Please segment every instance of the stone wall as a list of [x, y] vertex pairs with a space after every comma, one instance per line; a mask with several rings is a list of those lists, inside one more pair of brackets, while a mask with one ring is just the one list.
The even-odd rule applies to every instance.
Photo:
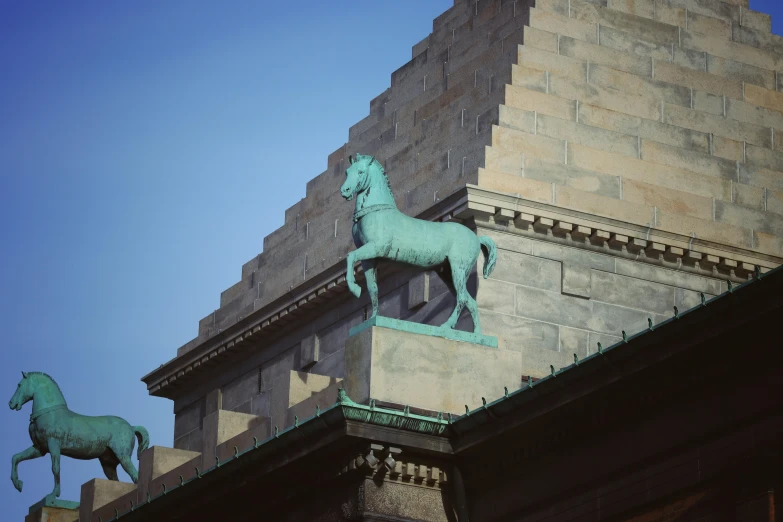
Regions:
[[770, 34], [770, 16], [748, 10], [746, 0], [539, 0], [530, 13], [530, 20], [499, 114], [499, 125], [492, 130], [492, 147], [478, 181], [480, 186], [564, 207], [740, 249], [778, 256], [783, 252], [783, 144], [783, 96], [779, 71], [783, 66], [783, 38]]

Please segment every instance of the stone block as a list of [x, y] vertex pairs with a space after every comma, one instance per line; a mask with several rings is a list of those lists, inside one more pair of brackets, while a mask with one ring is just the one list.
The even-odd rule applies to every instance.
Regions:
[[783, 172], [783, 153], [766, 148], [755, 146], [756, 145], [747, 144], [745, 148], [745, 155], [746, 163], [751, 166]]
[[217, 411], [223, 408], [223, 403], [222, 390], [218, 388], [211, 391], [206, 395], [205, 400], [205, 410], [204, 415], [208, 415]]
[[[153, 446], [142, 452], [139, 462], [138, 497], [139, 501], [146, 500], [148, 491], [157, 496], [158, 491], [151, 491], [151, 486], [154, 480], [180, 466], [200, 457], [199, 452], [170, 448], [159, 446]], [[200, 458], [199, 461], [196, 465], [200, 465]]]
[[758, 31], [750, 28], [735, 25], [734, 29], [733, 40], [738, 43], [762, 49], [767, 49], [783, 55], [783, 38], [777, 35], [768, 32]]
[[707, 71], [711, 74], [720, 75], [729, 79], [729, 80], [751, 84], [768, 89], [775, 89], [776, 76], [774, 71], [762, 69], [755, 66], [707, 54]]
[[673, 232], [720, 243], [747, 248], [751, 248], [750, 229], [730, 225], [719, 222], [704, 220], [678, 214], [673, 214], [659, 210], [656, 217], [657, 224], [656, 228], [669, 232]]
[[75, 508], [40, 506], [34, 509], [31, 507], [29, 514], [25, 516], [24, 522], [78, 522], [79, 516], [80, 516], [78, 506]]
[[[516, 195], [525, 199], [547, 203], [552, 203], [552, 188], [550, 184], [522, 177], [520, 175], [510, 174], [483, 169], [479, 169], [478, 185], [484, 188], [498, 192]], [[468, 211], [474, 213], [481, 210], [477, 208]], [[494, 213], [485, 215], [493, 215]]]
[[566, 140], [570, 143], [579, 144], [606, 151], [634, 157], [638, 157], [638, 138], [614, 132], [544, 115], [539, 115], [537, 119], [537, 130], [536, 134]]
[[598, 194], [619, 199], [621, 193], [620, 178], [577, 168], [564, 164], [545, 161], [535, 158], [527, 158], [523, 176], [530, 179], [571, 187], [579, 190]]
[[624, 180], [623, 185], [623, 200], [656, 207], [669, 212], [682, 214], [704, 219], [711, 219], [713, 207], [712, 198], [697, 195], [687, 192], [675, 190], [633, 180]]
[[547, 71], [543, 71], [527, 67], [516, 65], [512, 65], [512, 78], [511, 82], [514, 86], [518, 86], [531, 91], [536, 91], [542, 93], [548, 93], [548, 82], [549, 74]]
[[311, 334], [300, 341], [300, 357], [299, 364], [300, 368], [309, 368], [320, 360], [320, 348], [319, 337], [315, 334]]
[[223, 462], [235, 456], [235, 447], [238, 454], [252, 447], [256, 442], [260, 443], [272, 435], [272, 428], [270, 418], [264, 417], [254, 426], [217, 445], [215, 452], [217, 457]]
[[745, 150], [746, 146], [745, 142], [736, 141], [718, 136], [712, 136], [712, 154], [717, 157], [726, 159], [737, 162], [744, 162], [745, 158]]
[[771, 17], [769, 14], [746, 9], [742, 9], [741, 12], [740, 25], [759, 31], [766, 32], [771, 32]]
[[526, 46], [532, 47], [556, 54], [558, 53], [558, 36], [557, 34], [527, 26], [524, 26], [524, 42]]
[[559, 51], [561, 55], [582, 61], [606, 66], [635, 75], [649, 77], [652, 72], [652, 59], [650, 58], [615, 50], [605, 46], [592, 44], [587, 42], [568, 37], [561, 37]]
[[215, 464], [216, 447], [229, 439], [247, 430], [256, 426], [262, 422], [261, 418], [254, 415], [223, 410], [219, 410], [206, 416], [203, 421], [202, 452], [202, 463], [203, 469], [207, 469]]
[[610, 304], [652, 312], [663, 315], [671, 312], [674, 301], [674, 287], [631, 277], [599, 271], [595, 271], [593, 275], [593, 292], [592, 299]]
[[137, 489], [136, 484], [95, 478], [85, 483], [81, 487], [81, 492], [79, 508], [79, 522], [97, 522], [97, 516], [94, 521], [92, 517], [93, 512], [115, 500]]
[[668, 4], [683, 8], [698, 14], [739, 22], [740, 17], [740, 11], [738, 6], [719, 0], [665, 0]]
[[665, 165], [612, 154], [580, 146], [576, 145], [569, 147], [568, 164], [585, 169], [653, 184], [677, 190], [687, 191], [696, 194], [730, 200], [731, 184], [730, 180], [722, 180], [710, 175], [697, 173], [684, 169], [680, 169]]
[[[464, 405], [480, 405], [482, 396], [489, 398], [502, 395], [503, 385], [511, 391], [518, 389], [521, 383], [521, 358], [519, 352], [498, 349], [384, 328], [372, 327], [349, 338], [345, 350], [345, 391], [354, 401], [366, 404], [370, 398], [432, 410], [459, 414], [464, 413]], [[416, 360], [415, 372], [409, 362]]]
[[314, 414], [316, 402], [323, 408], [334, 403], [336, 399], [336, 391], [341, 379], [324, 375], [294, 371], [288, 371], [276, 378], [272, 390], [270, 401], [270, 413], [272, 426], [276, 426], [281, 430], [293, 423], [293, 414], [290, 410], [294, 407], [317, 396], [311, 410], [308, 406], [305, 416], [309, 417]]
[[500, 314], [484, 309], [480, 309], [480, 314], [482, 330], [485, 334], [497, 336], [500, 350], [522, 351], [523, 347], [558, 351], [558, 327], [550, 323], [523, 318], [512, 315]]
[[660, 120], [660, 100], [620, 91], [616, 89], [603, 87], [593, 84], [589, 84], [555, 76], [550, 76], [549, 87], [549, 93], [553, 95], [568, 99], [575, 100], [607, 109], [652, 120]]
[[527, 111], [533, 111], [565, 120], [575, 121], [575, 108], [575, 101], [565, 99], [531, 90], [515, 85], [505, 85], [505, 105]]
[[702, 292], [715, 295], [720, 293], [720, 280], [709, 278], [682, 271], [624, 259], [616, 259], [616, 274], [650, 282], [682, 288], [696, 292]]
[[522, 45], [519, 49], [518, 64], [524, 67], [546, 71], [561, 77], [574, 79], [579, 81], [586, 78], [586, 63], [580, 60], [557, 54], [544, 51], [536, 48]]
[[539, 136], [500, 126], [502, 127], [493, 127], [492, 136], [492, 146], [502, 148], [513, 153], [523, 152], [528, 155], [560, 162], [565, 162], [565, 141], [543, 136]]
[[597, 43], [597, 30], [594, 24], [581, 21], [537, 8], [531, 8], [529, 26], [538, 29], [574, 38], [592, 43]]
[[706, 72], [693, 70], [688, 68], [673, 64], [662, 62], [655, 65], [654, 78], [665, 82], [682, 85], [717, 95], [732, 97], [738, 99], [742, 99], [743, 87], [741, 83], [727, 78]]
[[635, 136], [673, 146], [708, 153], [709, 149], [709, 134], [659, 122], [620, 113], [585, 104], [579, 104], [579, 122], [583, 124], [615, 131], [631, 136]]
[[561, 290], [563, 294], [578, 297], [589, 299], [592, 295], [592, 269], [588, 266], [566, 262], [562, 262], [562, 286]]
[[522, 110], [504, 105], [498, 106], [499, 119], [498, 123], [500, 126], [528, 133], [532, 134], [536, 134], [536, 112]]
[[659, 60], [670, 61], [672, 58], [672, 46], [658, 43], [645, 41], [640, 39], [635, 35], [611, 28], [602, 26], [600, 29], [600, 45], [618, 51], [635, 54], [639, 56], [647, 57]]
[[664, 109], [663, 121], [668, 124], [705, 133], [711, 133], [724, 138], [745, 141], [762, 146], [769, 146], [771, 138], [771, 129], [723, 117], [722, 115], [716, 115], [701, 111], [679, 106], [667, 104]]
[[557, 206], [612, 218], [636, 224], [649, 226], [654, 223], [654, 210], [652, 206], [629, 202], [585, 192], [562, 186], [555, 186], [555, 202]]
[[560, 290], [560, 263], [534, 256], [499, 249], [496, 267], [492, 274], [491, 279], [556, 291]]
[[[767, 89], [753, 85], [745, 85], [744, 100], [750, 103], [778, 111], [783, 113], [783, 93]], [[734, 97], [737, 98], [742, 99], [742, 97]]]
[[421, 272], [414, 275], [407, 283], [407, 308], [410, 310], [417, 308], [429, 302], [430, 298], [430, 276], [429, 272]]
[[220, 409], [233, 411], [237, 410], [238, 406], [245, 403], [258, 393], [258, 368], [253, 369], [226, 385], [222, 389], [222, 400]]
[[687, 30], [719, 38], [731, 39], [732, 35], [732, 22], [728, 20], [703, 15], [689, 12], [687, 18]]
[[722, 201], [715, 201], [715, 221], [741, 227], [747, 228], [777, 236], [783, 236], [783, 218], [779, 215], [761, 210], [753, 209], [728, 202]]
[[654, 18], [655, 8], [654, 0], [607, 0], [607, 8], [646, 18]]
[[691, 90], [687, 87], [653, 79], [648, 76], [644, 77], [615, 69], [610, 66], [597, 65], [590, 63], [589, 78], [590, 83], [644, 97], [660, 104], [660, 99], [683, 106], [690, 106]]
[[[783, 58], [777, 54], [769, 44], [756, 48], [729, 40], [687, 31], [682, 31], [682, 46], [691, 49], [700, 51], [731, 60], [752, 65], [767, 70], [780, 70]], [[735, 37], [742, 32], [742, 28], [735, 25]]]
[[783, 239], [778, 236], [757, 231], [753, 231], [753, 244], [755, 250], [765, 253], [780, 256], [783, 252]]
[[571, 16], [581, 21], [610, 27], [636, 35], [641, 39], [654, 42], [677, 45], [679, 41], [679, 32], [677, 27], [658, 22], [639, 16], [597, 6], [588, 2], [572, 0], [571, 7]]
[[646, 140], [642, 140], [641, 158], [648, 161], [718, 177], [728, 180], [736, 178], [736, 162], [693, 151], [684, 150], [660, 144]]

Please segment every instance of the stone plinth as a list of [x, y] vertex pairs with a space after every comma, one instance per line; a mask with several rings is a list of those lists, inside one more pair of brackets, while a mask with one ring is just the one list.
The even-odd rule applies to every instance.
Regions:
[[199, 457], [201, 453], [159, 446], [153, 446], [142, 452], [139, 464], [139, 479], [138, 483], [139, 495], [139, 502], [146, 500], [148, 490], [154, 495], [158, 494], [158, 491], [151, 490], [151, 486], [154, 480], [174, 469]]
[[79, 522], [92, 522], [92, 515], [94, 511], [133, 491], [137, 488], [136, 484], [102, 479], [92, 479], [81, 486], [81, 496], [79, 508]]
[[272, 426], [277, 426], [281, 430], [294, 424], [295, 415], [301, 420], [313, 416], [317, 405], [322, 409], [332, 405], [336, 401], [338, 390], [341, 386], [342, 379], [321, 375], [295, 371], [289, 371], [276, 378], [272, 389], [271, 410], [271, 420]]
[[60, 500], [58, 499], [47, 503], [45, 499], [29, 508], [29, 513], [25, 518], [25, 522], [74, 522], [78, 520], [80, 515], [78, 502]]
[[215, 465], [215, 459], [217, 447], [232, 438], [250, 429], [254, 428], [264, 421], [261, 417], [253, 415], [219, 409], [203, 418], [202, 459], [202, 469], [207, 469]]
[[442, 338], [374, 326], [363, 330], [348, 339], [345, 350], [345, 389], [351, 399], [365, 404], [372, 399], [437, 411], [464, 414], [466, 404], [473, 408], [481, 404], [482, 397], [492, 400], [503, 395], [505, 385], [511, 392], [521, 386], [521, 353]]

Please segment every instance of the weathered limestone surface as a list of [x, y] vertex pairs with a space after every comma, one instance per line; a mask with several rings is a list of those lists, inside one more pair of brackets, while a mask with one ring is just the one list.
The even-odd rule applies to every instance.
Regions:
[[199, 457], [201, 455], [196, 452], [158, 446], [153, 446], [141, 453], [139, 465], [138, 499], [146, 499], [147, 493], [150, 492], [156, 495], [160, 492], [153, 491], [152, 484], [155, 479], [182, 465], [190, 462]]
[[263, 422], [263, 418], [253, 415], [235, 412], [220, 409], [206, 416], [203, 420], [204, 429], [202, 441], [202, 466], [206, 468], [214, 465], [217, 452], [217, 447], [221, 444], [239, 434], [255, 427]]
[[273, 426], [277, 426], [282, 429], [293, 424], [294, 416], [303, 419], [314, 415], [316, 406], [323, 409], [335, 403], [342, 379], [333, 377], [302, 372], [289, 371], [278, 377], [275, 381], [271, 397], [271, 421]]
[[[94, 479], [82, 485], [79, 510], [79, 520], [86, 522], [93, 522], [93, 517], [93, 512], [118, 498], [126, 494], [132, 494], [136, 489], [136, 484], [102, 479]], [[97, 515], [94, 519], [97, 522]]]
[[350, 398], [358, 402], [367, 403], [370, 399], [412, 406], [430, 410], [458, 414], [464, 413], [465, 405], [481, 405], [481, 398], [501, 396], [506, 385], [511, 392], [521, 386], [521, 357], [519, 352], [498, 349], [378, 327], [371, 327], [351, 337], [346, 344], [346, 367], [345, 388]]

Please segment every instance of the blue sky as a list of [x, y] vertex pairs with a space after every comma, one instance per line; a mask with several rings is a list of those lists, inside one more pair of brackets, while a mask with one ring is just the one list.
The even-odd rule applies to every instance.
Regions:
[[[304, 196], [306, 181], [325, 170], [327, 156], [346, 141], [348, 127], [368, 115], [369, 101], [389, 86], [390, 73], [410, 59], [410, 48], [431, 31], [432, 19], [453, 4], [451, 0], [244, 2], [72, 2], [1, 0], [0, 5], [0, 257], [0, 312], [3, 322], [0, 388], [9, 399], [23, 371], [47, 371], [59, 382], [72, 410], [91, 415], [116, 414], [150, 429], [153, 444], [172, 445], [172, 402], [149, 397], [139, 377], [175, 355], [176, 348], [196, 335], [198, 321], [218, 306], [220, 292], [239, 280], [241, 265], [261, 251], [263, 237], [282, 224], [284, 210]], [[19, 465], [26, 491], [17, 494], [8, 478], [0, 482], [0, 500], [7, 520], [22, 520], [27, 508], [52, 489], [49, 457]], [[29, 404], [22, 413], [0, 407], [0, 444], [3, 462], [30, 445], [27, 431]], [[99, 463], [63, 459], [63, 498], [78, 500], [80, 484], [101, 474]], [[775, 33], [783, 33], [783, 9], [778, 0], [751, 1], [751, 8], [773, 14]]]

